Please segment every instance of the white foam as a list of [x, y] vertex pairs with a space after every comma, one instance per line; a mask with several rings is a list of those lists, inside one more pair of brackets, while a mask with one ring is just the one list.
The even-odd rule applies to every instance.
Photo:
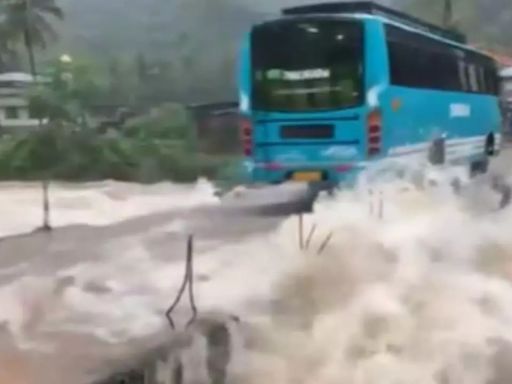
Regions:
[[[308, 250], [299, 251], [298, 218], [291, 217], [274, 233], [220, 246], [214, 250], [197, 254], [195, 260], [195, 286], [197, 303], [201, 311], [218, 310], [239, 315], [246, 321], [263, 315], [267, 324], [261, 330], [264, 336], [255, 350], [242, 350], [244, 367], [237, 369], [244, 383], [274, 380], [282, 384], [301, 382], [308, 384], [392, 384], [403, 383], [438, 384], [439, 374], [461, 383], [485, 384], [490, 374], [492, 350], [489, 341], [496, 338], [511, 340], [512, 300], [512, 207], [500, 212], [477, 210], [463, 197], [455, 196], [441, 176], [438, 188], [418, 189], [406, 180], [363, 184], [353, 191], [344, 191], [332, 198], [325, 196], [320, 199], [313, 214], [304, 216], [304, 239], [312, 226], [317, 225]], [[5, 322], [22, 346], [53, 345], [53, 335], [75, 333], [98, 338], [116, 345], [127, 343], [133, 338], [152, 335], [166, 325], [163, 313], [174, 297], [180, 285], [184, 269], [182, 248], [166, 250], [168, 258], [152, 254], [144, 244], [147, 234], [143, 233], [113, 243], [109, 259], [89, 261], [59, 272], [59, 277], [74, 276], [77, 281], [56, 295], [54, 278], [28, 277], [0, 288], [1, 321]], [[150, 188], [147, 200], [142, 187], [135, 212], [147, 211], [138, 205], [161, 203], [169, 186], [160, 186], [156, 192]], [[254, 306], [257, 302], [273, 303], [276, 313]], [[189, 309], [181, 304], [177, 318], [181, 321]], [[101, 194], [102, 185], [96, 185], [93, 194]], [[382, 194], [382, 217], [377, 213]], [[52, 331], [52, 337], [45, 337], [44, 331]]]
[[[148, 186], [110, 181], [94, 183], [78, 184], [52, 183], [50, 187], [51, 223], [54, 227], [59, 227], [74, 224], [101, 225], [108, 225], [135, 217], [175, 209], [191, 208], [195, 206], [217, 204], [219, 200], [215, 197], [213, 184], [201, 179], [196, 185], [180, 185], [169, 183], [161, 183]], [[0, 183], [0, 210], [2, 214], [0, 221], [0, 236], [4, 236], [28, 232], [40, 226], [42, 221], [42, 197], [41, 186], [36, 183]]]
[[[494, 339], [512, 339], [510, 327], [512, 288], [509, 271], [512, 264], [512, 243], [507, 237], [512, 211], [476, 216], [454, 196], [418, 191], [403, 192], [389, 184], [385, 196], [383, 219], [363, 217], [369, 206], [358, 193], [348, 193], [322, 207], [308, 219], [326, 227], [334, 234], [322, 256], [306, 255], [303, 266], [283, 280], [283, 288], [276, 293], [288, 311], [289, 318], [301, 319], [312, 326], [302, 331], [294, 328], [296, 321], [283, 324], [271, 318], [275, 328], [272, 344], [264, 358], [255, 353], [255, 368], [249, 376], [248, 382], [261, 380], [260, 371], [282, 383], [296, 382], [298, 373], [302, 382], [327, 384], [337, 382], [352, 384], [403, 383], [438, 383], [438, 376], [443, 374], [456, 382], [486, 384], [492, 373], [492, 349], [489, 342]], [[268, 364], [269, 359], [285, 362], [285, 368], [280, 364]], [[486, 262], [494, 266], [482, 269]]]

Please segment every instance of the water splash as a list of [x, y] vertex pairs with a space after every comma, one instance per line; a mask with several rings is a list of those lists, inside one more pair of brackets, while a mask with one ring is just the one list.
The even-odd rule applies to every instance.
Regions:
[[495, 376], [496, 340], [512, 341], [510, 328], [512, 291], [511, 279], [512, 243], [508, 234], [512, 218], [512, 209], [483, 216], [475, 214], [460, 197], [445, 195], [388, 185], [385, 197], [386, 214], [382, 220], [369, 217], [361, 193], [347, 192], [318, 209], [308, 220], [323, 226], [324, 232], [334, 233], [327, 249], [320, 256], [315, 252], [316, 246], [301, 256], [303, 263], [280, 282], [276, 294], [275, 311], [270, 315], [259, 347], [252, 352], [252, 362], [243, 383], [254, 383], [263, 379], [284, 383], [345, 383], [352, 384], [411, 383], [440, 384], [456, 382], [482, 384], [491, 382]]
[[[180, 185], [169, 183], [161, 183], [148, 186], [143, 185], [110, 181], [82, 184], [60, 183], [52, 183], [50, 193], [52, 212], [52, 223], [55, 228], [74, 224], [101, 225], [108, 225], [135, 217], [168, 210], [189, 208], [205, 205], [217, 204], [219, 200], [214, 194], [214, 186], [207, 181], [201, 180], [194, 185]], [[32, 231], [41, 224], [42, 207], [41, 196], [41, 186], [37, 183], [27, 183], [14, 182], [10, 183], [0, 183], [0, 210], [2, 214], [0, 221], [0, 237]]]
[[[320, 198], [313, 214], [304, 216], [305, 228], [317, 227], [306, 252], [298, 249], [297, 217], [286, 219], [276, 231], [225, 244], [212, 250], [203, 249], [196, 256], [196, 299], [202, 311], [214, 310], [238, 315], [250, 325], [250, 331], [244, 330], [230, 365], [230, 375], [234, 381], [249, 384], [263, 379], [286, 383], [406, 384], [491, 383], [495, 370], [496, 340], [506, 343], [512, 340], [510, 328], [512, 291], [512, 243], [508, 231], [512, 224], [512, 208], [496, 211], [494, 193], [482, 187], [458, 196], [442, 177], [432, 188], [420, 189], [410, 180], [395, 181], [387, 179], [376, 184], [362, 184], [358, 189]], [[36, 366], [38, 383], [90, 382], [95, 377], [91, 372], [104, 372], [144, 355], [162, 340], [171, 340], [163, 314], [182, 278], [184, 242], [155, 249], [147, 244], [159, 236], [170, 236], [168, 225], [121, 238], [107, 246], [107, 258], [82, 261], [75, 265], [56, 271], [55, 276], [30, 275], [30, 268], [23, 278], [4, 285], [0, 290], [0, 302], [5, 309], [0, 320], [4, 325], [2, 333], [12, 338], [3, 345], [14, 346], [20, 363], [29, 364], [23, 371], [33, 373]], [[149, 189], [148, 195], [157, 194], [157, 200], [145, 200], [143, 187], [134, 187], [141, 195], [136, 211], [144, 211], [143, 205], [168, 200], [168, 195]], [[376, 215], [379, 197], [383, 199], [382, 216]], [[181, 307], [178, 320], [186, 319], [186, 308]], [[29, 377], [17, 381], [32, 384], [34, 379]], [[111, 212], [116, 221], [117, 208]], [[57, 370], [60, 377], [51, 376]]]

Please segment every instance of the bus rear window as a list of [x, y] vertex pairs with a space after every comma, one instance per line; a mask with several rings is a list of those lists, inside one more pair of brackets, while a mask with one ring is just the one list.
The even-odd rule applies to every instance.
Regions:
[[363, 27], [361, 22], [323, 19], [301, 19], [272, 22], [256, 27], [252, 34], [253, 105], [256, 110], [287, 112], [300, 112], [342, 109], [361, 105], [363, 98]]

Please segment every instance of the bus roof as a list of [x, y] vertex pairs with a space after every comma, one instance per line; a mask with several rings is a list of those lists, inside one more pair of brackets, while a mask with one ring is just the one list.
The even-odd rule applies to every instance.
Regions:
[[493, 57], [486, 52], [478, 49], [467, 44], [447, 39], [434, 34], [429, 33], [419, 29], [391, 20], [385, 18], [380, 16], [366, 15], [359, 15], [364, 18], [371, 19], [376, 19], [388, 24], [407, 30], [412, 32], [417, 33], [453, 46], [462, 49], [474, 52], [487, 57], [492, 60], [496, 61]]
[[467, 39], [465, 35], [452, 29], [443, 28], [439, 26], [425, 21], [405, 13], [376, 3], [372, 1], [355, 1], [350, 2], [338, 2], [322, 3], [286, 8], [282, 10], [282, 15], [293, 15], [332, 14], [364, 14], [384, 17], [385, 19], [397, 22], [401, 24], [413, 27], [415, 29], [423, 31], [433, 35], [437, 35], [448, 40], [463, 44], [467, 44]]
[[[297, 19], [313, 17], [339, 18], [348, 19], [371, 20], [377, 20], [383, 23], [392, 25], [405, 30], [415, 33], [420, 34], [439, 41], [457, 48], [473, 52], [484, 56], [495, 62], [498, 62], [493, 56], [484, 51], [478, 49], [470, 45], [447, 39], [439, 36], [435, 34], [429, 33], [421, 29], [418, 29], [387, 18], [383, 16], [379, 16], [363, 13], [349, 13], [327, 14], [318, 13], [316, 14], [308, 14], [307, 13], [294, 15], [288, 14], [285, 15], [284, 19]], [[283, 20], [283, 17], [265, 21], [259, 24], [260, 25]]]

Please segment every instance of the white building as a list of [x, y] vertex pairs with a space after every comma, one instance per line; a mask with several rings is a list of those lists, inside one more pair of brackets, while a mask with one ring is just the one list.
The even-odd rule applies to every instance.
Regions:
[[39, 123], [38, 119], [33, 118], [29, 110], [28, 93], [34, 81], [33, 77], [29, 74], [18, 72], [0, 74], [0, 130], [4, 132], [9, 132], [23, 130], [34, 129], [38, 127]]

